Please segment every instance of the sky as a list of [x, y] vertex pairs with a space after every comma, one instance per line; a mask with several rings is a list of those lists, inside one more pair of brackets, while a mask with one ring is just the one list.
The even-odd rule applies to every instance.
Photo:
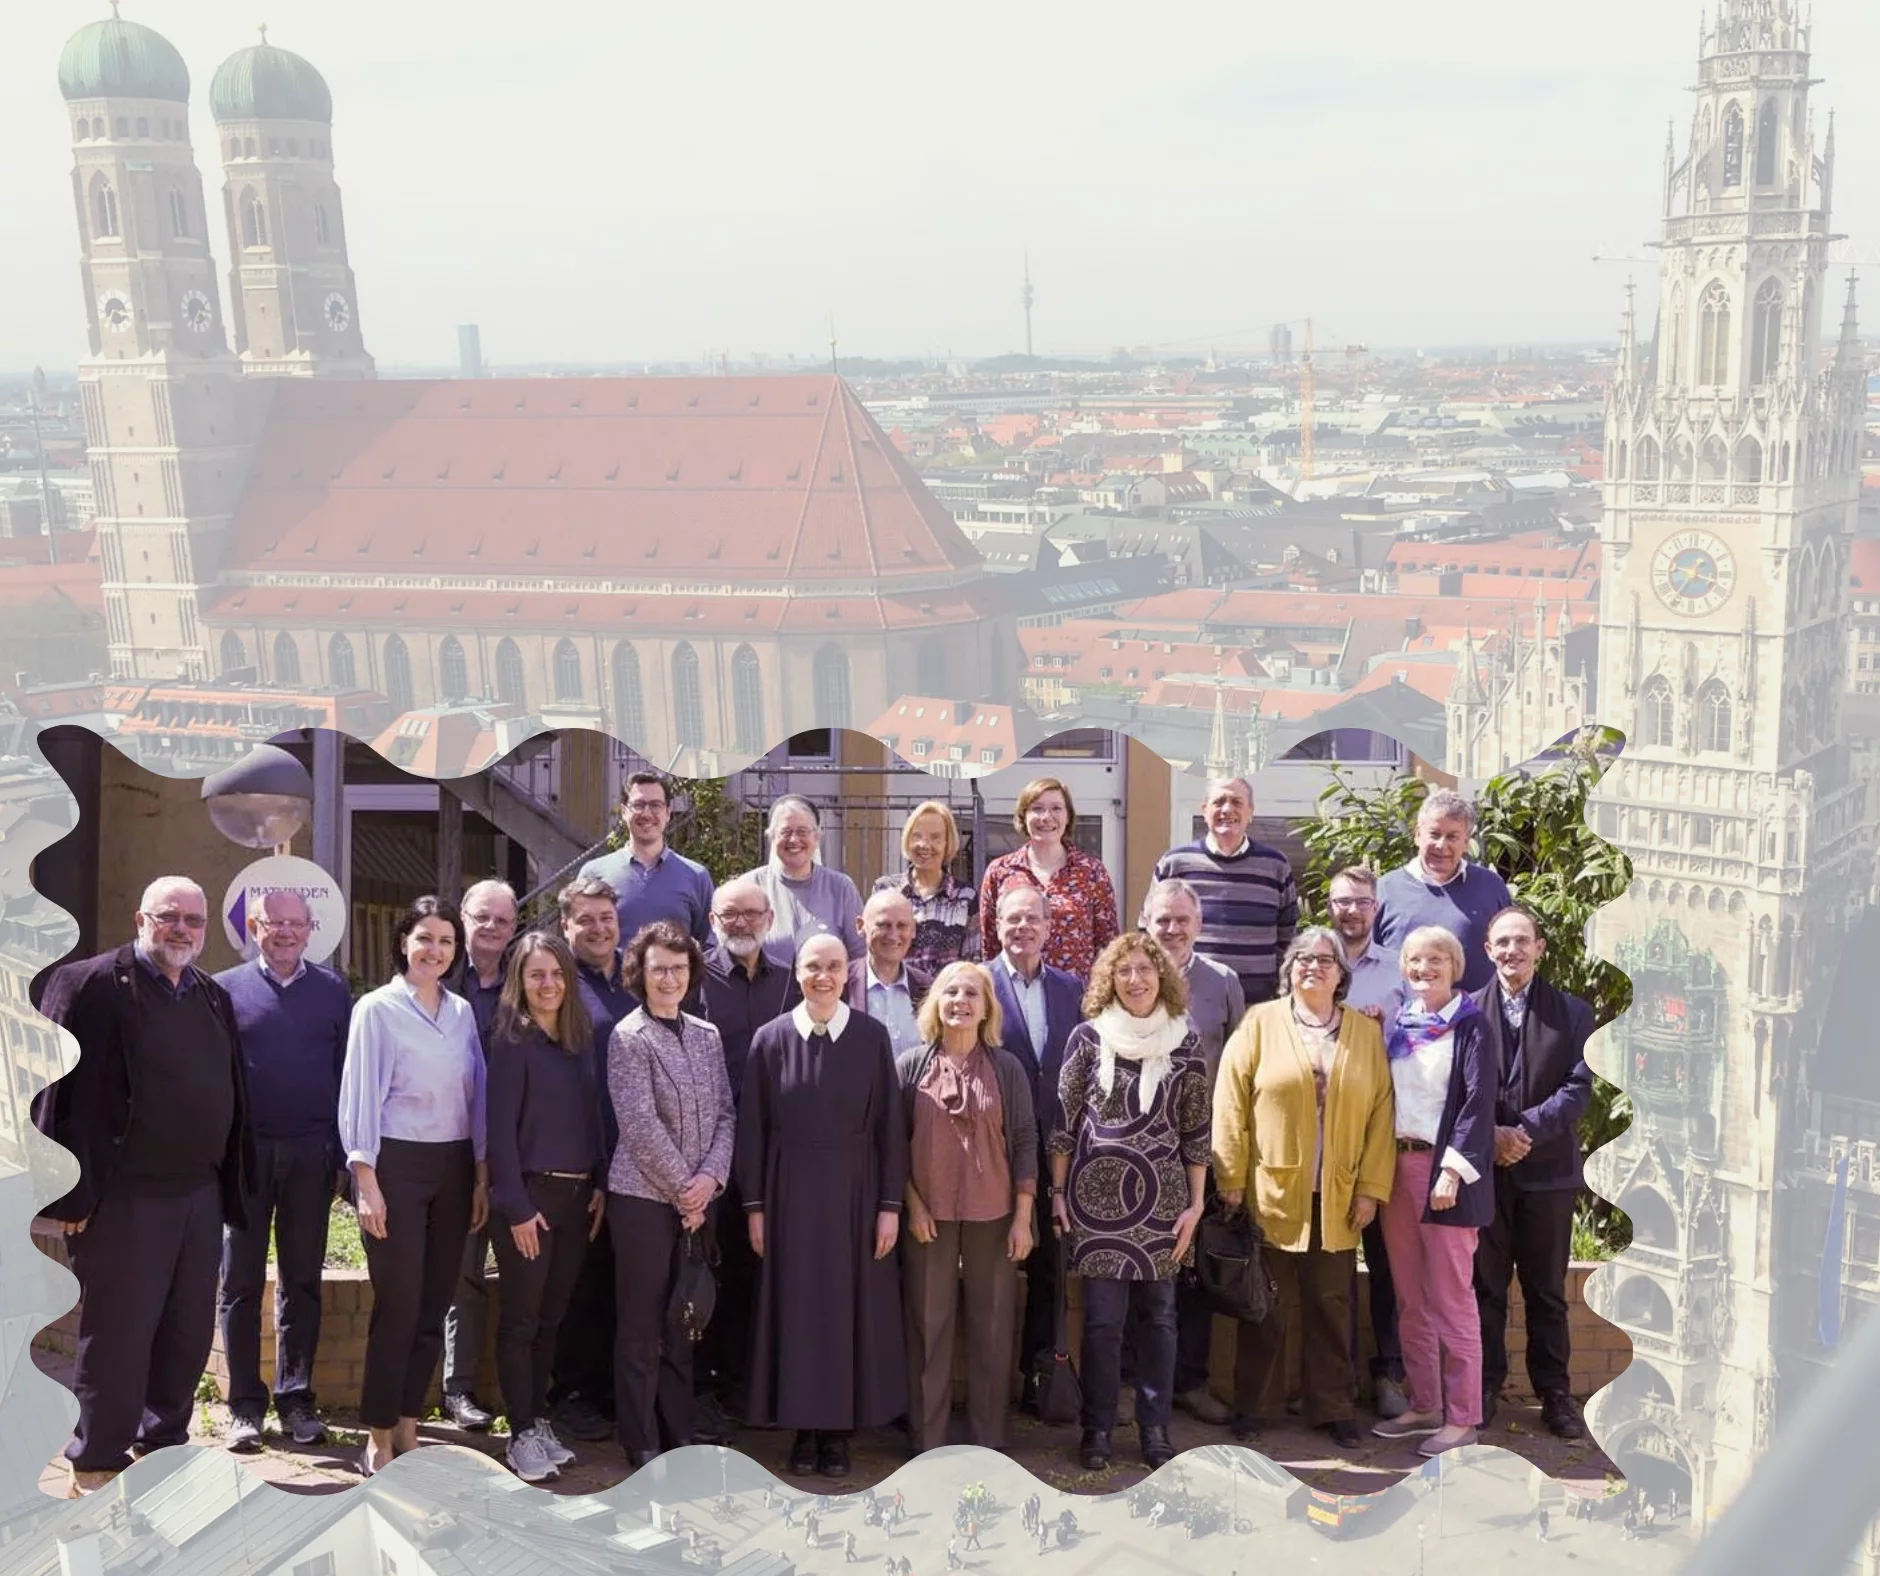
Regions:
[[[1593, 254], [1640, 255], [1657, 228], [1666, 122], [1686, 135], [1700, 8], [1683, 0], [1420, 0], [1179, 0], [1155, 8], [1104, 0], [961, 0], [936, 8], [820, 0], [797, 6], [596, 4], [583, 0], [124, 0], [123, 12], [175, 42], [192, 71], [192, 135], [214, 215], [222, 181], [206, 89], [219, 61], [256, 38], [256, 23], [321, 69], [336, 101], [333, 143], [366, 342], [383, 369], [455, 363], [457, 323], [476, 322], [492, 366], [766, 358], [826, 361], [831, 320], [842, 355], [983, 357], [1024, 349], [1019, 283], [1029, 253], [1039, 354], [1103, 356], [1125, 345], [1173, 354], [1264, 347], [1269, 324], [1313, 318], [1319, 343], [1400, 347], [1612, 341], [1629, 266]], [[55, 72], [64, 38], [107, 8], [102, 0], [46, 0], [10, 13], [0, 71], [1, 371], [71, 368], [85, 351], [68, 130]], [[1880, 102], [1856, 88], [1880, 69], [1880, 9], [1866, 0], [1814, 0], [1818, 120], [1840, 111], [1836, 218], [1846, 266], [1880, 264]]]

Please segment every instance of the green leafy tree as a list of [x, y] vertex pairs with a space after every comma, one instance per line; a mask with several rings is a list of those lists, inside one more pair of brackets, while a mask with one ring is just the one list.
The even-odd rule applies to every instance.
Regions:
[[[1476, 858], [1503, 876], [1516, 900], [1539, 915], [1548, 944], [1539, 970], [1551, 983], [1588, 1001], [1601, 1027], [1631, 1005], [1631, 983], [1619, 969], [1588, 951], [1585, 934], [1595, 910], [1621, 895], [1632, 881], [1629, 860], [1594, 833], [1585, 818], [1586, 801], [1607, 763], [1593, 748], [1569, 746], [1538, 769], [1513, 771], [1488, 780], [1477, 793]], [[1301, 828], [1309, 859], [1301, 889], [1303, 905], [1316, 922], [1326, 923], [1329, 879], [1340, 868], [1359, 863], [1382, 873], [1406, 864], [1416, 853], [1413, 824], [1430, 785], [1416, 778], [1399, 778], [1379, 788], [1362, 787], [1334, 766], [1331, 781], [1320, 795], [1318, 817]], [[1615, 1087], [1596, 1077], [1593, 1102], [1581, 1124], [1582, 1147], [1588, 1154], [1622, 1132], [1631, 1119], [1630, 1101]], [[1613, 1252], [1630, 1240], [1630, 1225], [1611, 1205], [1588, 1194], [1581, 1204], [1588, 1228]]]
[[[727, 790], [724, 778], [689, 779], [668, 778], [673, 814], [668, 830], [668, 843], [677, 851], [707, 867], [717, 885], [763, 863], [762, 817], [739, 804]], [[625, 833], [616, 829], [615, 838], [622, 839]]]

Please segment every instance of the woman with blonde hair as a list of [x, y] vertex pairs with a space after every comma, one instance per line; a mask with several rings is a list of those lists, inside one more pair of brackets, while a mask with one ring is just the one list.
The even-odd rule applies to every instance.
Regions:
[[1113, 940], [1096, 960], [1083, 1005], [1087, 1018], [1067, 1040], [1048, 1137], [1054, 1228], [1071, 1243], [1070, 1269], [1083, 1277], [1084, 1416], [1078, 1459], [1087, 1471], [1107, 1468], [1116, 1419], [1125, 1321], [1135, 1311], [1142, 1321], [1132, 1329], [1136, 1361], [1136, 1416], [1144, 1461], [1154, 1470], [1174, 1457], [1168, 1434], [1176, 1356], [1175, 1277], [1190, 1252], [1201, 1215], [1210, 1149], [1210, 1089], [1198, 1036], [1188, 1021], [1186, 984], [1157, 942], [1134, 930]]
[[1247, 1203], [1266, 1238], [1268, 1265], [1280, 1292], [1280, 1307], [1260, 1324], [1241, 1323], [1237, 1333], [1234, 1433], [1243, 1441], [1257, 1438], [1259, 1419], [1275, 1416], [1282, 1396], [1288, 1329], [1296, 1315], [1304, 1365], [1305, 1418], [1345, 1450], [1359, 1445], [1352, 1394], [1350, 1297], [1359, 1235], [1391, 1194], [1395, 1170], [1392, 1087], [1380, 1029], [1373, 1017], [1345, 1005], [1352, 970], [1340, 936], [1327, 927], [1300, 930], [1280, 961], [1281, 997], [1252, 1007], [1225, 1047], [1215, 1088], [1214, 1163], [1218, 1196], [1230, 1208]]
[[956, 960], [979, 958], [981, 942], [978, 920], [978, 893], [971, 883], [958, 880], [950, 868], [961, 847], [960, 832], [950, 807], [936, 799], [916, 805], [904, 822], [900, 843], [907, 865], [903, 872], [883, 874], [874, 885], [873, 892], [894, 891], [906, 896], [914, 909], [916, 937], [904, 962], [930, 976]]
[[945, 1444], [951, 1406], [955, 1318], [964, 1283], [969, 1443], [1001, 1449], [1011, 1376], [1018, 1266], [1032, 1252], [1039, 1141], [1028, 1074], [1015, 1055], [1001, 1048], [1002, 1016], [989, 974], [975, 962], [957, 961], [943, 968], [929, 990], [917, 1017], [923, 1043], [897, 1057], [896, 1069], [905, 1106], [910, 1149], [904, 1258], [910, 1425], [915, 1453]]
[[1473, 1259], [1479, 1229], [1492, 1222], [1495, 1210], [1494, 1147], [1499, 1071], [1492, 1064], [1484, 1016], [1475, 1002], [1456, 988], [1466, 965], [1460, 940], [1441, 926], [1414, 928], [1403, 941], [1400, 964], [1411, 993], [1387, 1032], [1386, 1043], [1395, 1101], [1396, 1174], [1384, 1217], [1384, 1233], [1398, 1308], [1399, 1329], [1411, 1409], [1376, 1425], [1372, 1432], [1387, 1439], [1421, 1437], [1419, 1452], [1430, 1457], [1476, 1440], [1483, 1413], [1483, 1364], [1479, 1310], [1474, 1293]]
[[996, 925], [1000, 895], [1009, 883], [1022, 883], [1038, 888], [1045, 897], [1050, 928], [1042, 952], [1045, 963], [1088, 980], [1098, 956], [1119, 934], [1119, 911], [1113, 884], [1102, 860], [1075, 845], [1073, 834], [1077, 816], [1068, 786], [1055, 777], [1040, 777], [1026, 784], [1018, 795], [1012, 821], [1024, 841], [1017, 849], [986, 864], [979, 895], [982, 957], [996, 958], [1001, 948]]

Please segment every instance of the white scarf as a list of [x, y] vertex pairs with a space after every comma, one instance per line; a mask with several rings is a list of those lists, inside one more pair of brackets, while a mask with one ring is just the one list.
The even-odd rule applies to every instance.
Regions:
[[1185, 1013], [1171, 1018], [1165, 1006], [1159, 1003], [1149, 1015], [1137, 1018], [1118, 1002], [1113, 1002], [1092, 1020], [1098, 1032], [1100, 1056], [1097, 1076], [1099, 1087], [1106, 1096], [1112, 1092], [1117, 1057], [1140, 1064], [1140, 1105], [1146, 1113], [1174, 1052], [1190, 1033], [1190, 1023]]

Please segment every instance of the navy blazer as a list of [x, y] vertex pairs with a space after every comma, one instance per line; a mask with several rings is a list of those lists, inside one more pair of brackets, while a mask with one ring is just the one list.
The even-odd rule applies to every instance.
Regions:
[[[1471, 1017], [1454, 1030], [1454, 1049], [1447, 1097], [1433, 1148], [1436, 1162], [1452, 1146], [1480, 1173], [1477, 1182], [1462, 1182], [1456, 1203], [1449, 1210], [1435, 1211], [1425, 1202], [1422, 1219], [1425, 1224], [1484, 1227], [1492, 1223], [1496, 1213], [1494, 1147], [1499, 1070], [1491, 1060], [1484, 1014]], [[1441, 1170], [1433, 1164], [1431, 1174], [1432, 1187]]]
[[1505, 1086], [1502, 1075], [1507, 1054], [1499, 977], [1472, 996], [1483, 1012], [1498, 1095], [1497, 1124], [1525, 1128], [1533, 1144], [1526, 1157], [1510, 1167], [1500, 1168], [1514, 1187], [1522, 1191], [1578, 1190], [1583, 1180], [1583, 1155], [1577, 1125], [1591, 1103], [1593, 1076], [1583, 1053], [1596, 1024], [1589, 1004], [1536, 976], [1529, 986], [1515, 1084]]
[[[59, 966], [46, 979], [38, 1008], [46, 1018], [72, 1032], [81, 1053], [73, 1069], [35, 1097], [31, 1116], [40, 1131], [72, 1152], [81, 1168], [77, 1185], [39, 1212], [49, 1219], [71, 1222], [90, 1220], [106, 1190], [119, 1146], [130, 1128], [136, 1088], [138, 1018], [135, 1004], [135, 948], [130, 943], [113, 951]], [[193, 967], [195, 989], [203, 990], [213, 1012], [227, 1032], [234, 1095], [233, 1120], [218, 1175], [225, 1223], [238, 1227], [247, 1225], [245, 1199], [257, 1168], [237, 1021], [227, 993], [209, 974]]]
[[1033, 1046], [1026, 1019], [1006, 972], [995, 960], [984, 964], [991, 976], [1002, 1017], [1002, 1043], [1023, 1065], [1032, 1084], [1035, 1109], [1042, 1132], [1049, 1132], [1057, 1106], [1057, 1090], [1066, 1040], [1082, 1020], [1083, 982], [1074, 974], [1047, 964], [1042, 965], [1047, 1029], [1046, 1045]]

